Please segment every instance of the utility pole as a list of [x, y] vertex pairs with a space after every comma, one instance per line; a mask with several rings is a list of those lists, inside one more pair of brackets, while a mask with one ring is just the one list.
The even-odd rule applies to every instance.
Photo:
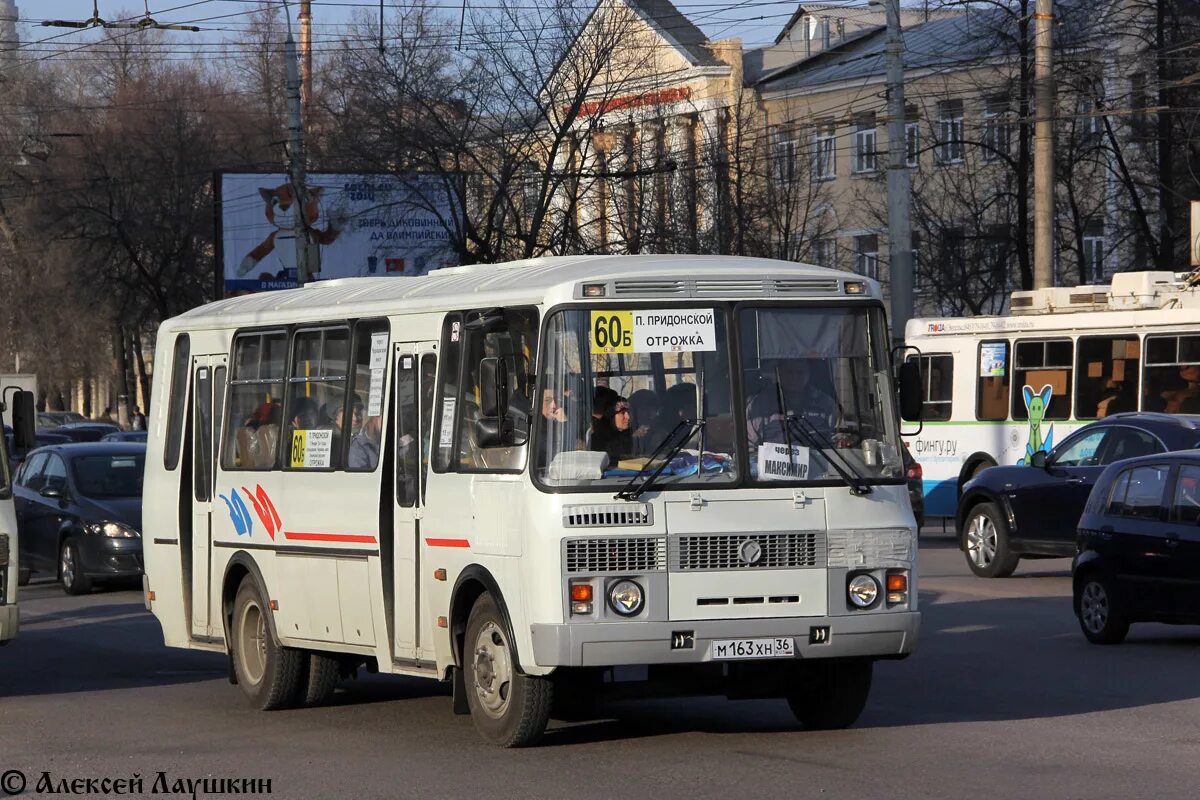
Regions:
[[289, 109], [289, 130], [290, 136], [289, 169], [293, 193], [293, 222], [296, 253], [297, 281], [299, 286], [305, 285], [309, 278], [307, 221], [305, 215], [307, 200], [304, 137], [298, 52], [291, 28], [290, 11], [284, 1], [288, 25], [288, 32], [285, 44], [285, 53], [287, 73], [287, 93]]
[[911, 178], [906, 162], [906, 114], [902, 57], [903, 47], [900, 16], [900, 0], [885, 0], [887, 28], [886, 58], [888, 105], [888, 155], [887, 188], [889, 255], [893, 340], [898, 345], [903, 343], [907, 322], [914, 314], [912, 237], [911, 232]]
[[1053, 0], [1036, 0], [1034, 19], [1035, 23], [1035, 71], [1034, 88], [1036, 108], [1035, 118], [1034, 175], [1034, 289], [1047, 288], [1053, 285], [1054, 163], [1053, 147], [1054, 143], [1053, 120], [1055, 109], [1055, 90], [1052, 72], [1052, 42]]
[[301, 63], [300, 61], [301, 102], [304, 119], [307, 120], [310, 113], [312, 94], [312, 49], [311, 26], [311, 0], [300, 0], [299, 16]]

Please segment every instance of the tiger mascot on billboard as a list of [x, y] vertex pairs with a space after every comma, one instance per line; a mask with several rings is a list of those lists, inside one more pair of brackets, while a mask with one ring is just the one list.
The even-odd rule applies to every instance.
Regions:
[[[285, 238], [293, 238], [295, 195], [290, 183], [273, 188], [260, 188], [259, 192], [265, 204], [265, 217], [274, 228], [266, 239], [252, 249], [242, 260], [237, 271], [239, 277], [245, 276], [257, 267], [264, 258], [275, 250], [275, 238], [281, 234]], [[346, 227], [349, 216], [344, 208], [338, 207], [330, 211], [328, 224], [323, 230], [315, 227], [321, 215], [320, 196], [325, 187], [309, 187], [305, 212], [305, 220], [311, 242], [324, 246], [332, 244]], [[317, 271], [313, 270], [312, 278], [317, 278]]]

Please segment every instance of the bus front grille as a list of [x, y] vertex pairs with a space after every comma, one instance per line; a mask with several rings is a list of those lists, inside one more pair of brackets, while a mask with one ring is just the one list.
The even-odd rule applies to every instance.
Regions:
[[632, 573], [642, 573], [666, 570], [666, 537], [626, 537], [598, 538], [565, 539], [565, 564], [567, 574]]
[[824, 536], [822, 532], [802, 532], [750, 533], [703, 535], [680, 535], [671, 539], [670, 567], [672, 571], [698, 571], [756, 569], [784, 569], [824, 566]]

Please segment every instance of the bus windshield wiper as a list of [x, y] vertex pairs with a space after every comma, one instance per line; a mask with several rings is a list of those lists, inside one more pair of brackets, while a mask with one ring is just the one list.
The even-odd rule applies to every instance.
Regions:
[[[636, 500], [644, 493], [650, 489], [661, 474], [682, 449], [705, 424], [705, 419], [681, 420], [664, 438], [654, 450], [648, 460], [623, 488], [615, 495], [615, 499]], [[701, 453], [698, 462], [698, 472], [702, 471], [703, 453]], [[657, 460], [661, 463], [651, 473], [651, 467]]]
[[[791, 434], [796, 433], [810, 447], [815, 446], [826, 460], [838, 473], [856, 495], [866, 495], [874, 490], [832, 444], [811, 422], [798, 416], [792, 416], [787, 413], [788, 406], [778, 367], [776, 373], [777, 399], [789, 453], [791, 452]], [[836, 460], [825, 454], [826, 449], [836, 454]]]

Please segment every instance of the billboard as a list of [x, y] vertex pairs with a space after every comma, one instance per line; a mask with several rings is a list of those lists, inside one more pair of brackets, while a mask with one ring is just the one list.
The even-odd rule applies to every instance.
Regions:
[[[307, 175], [308, 200], [305, 215], [309, 226], [310, 280], [377, 275], [420, 275], [440, 267], [458, 265], [458, 258], [447, 229], [453, 219], [455, 203], [445, 189], [444, 176], [420, 174], [404, 175], [317, 172]], [[229, 296], [297, 286], [294, 216], [298, 209], [286, 172], [218, 172], [216, 178], [219, 293]]]

